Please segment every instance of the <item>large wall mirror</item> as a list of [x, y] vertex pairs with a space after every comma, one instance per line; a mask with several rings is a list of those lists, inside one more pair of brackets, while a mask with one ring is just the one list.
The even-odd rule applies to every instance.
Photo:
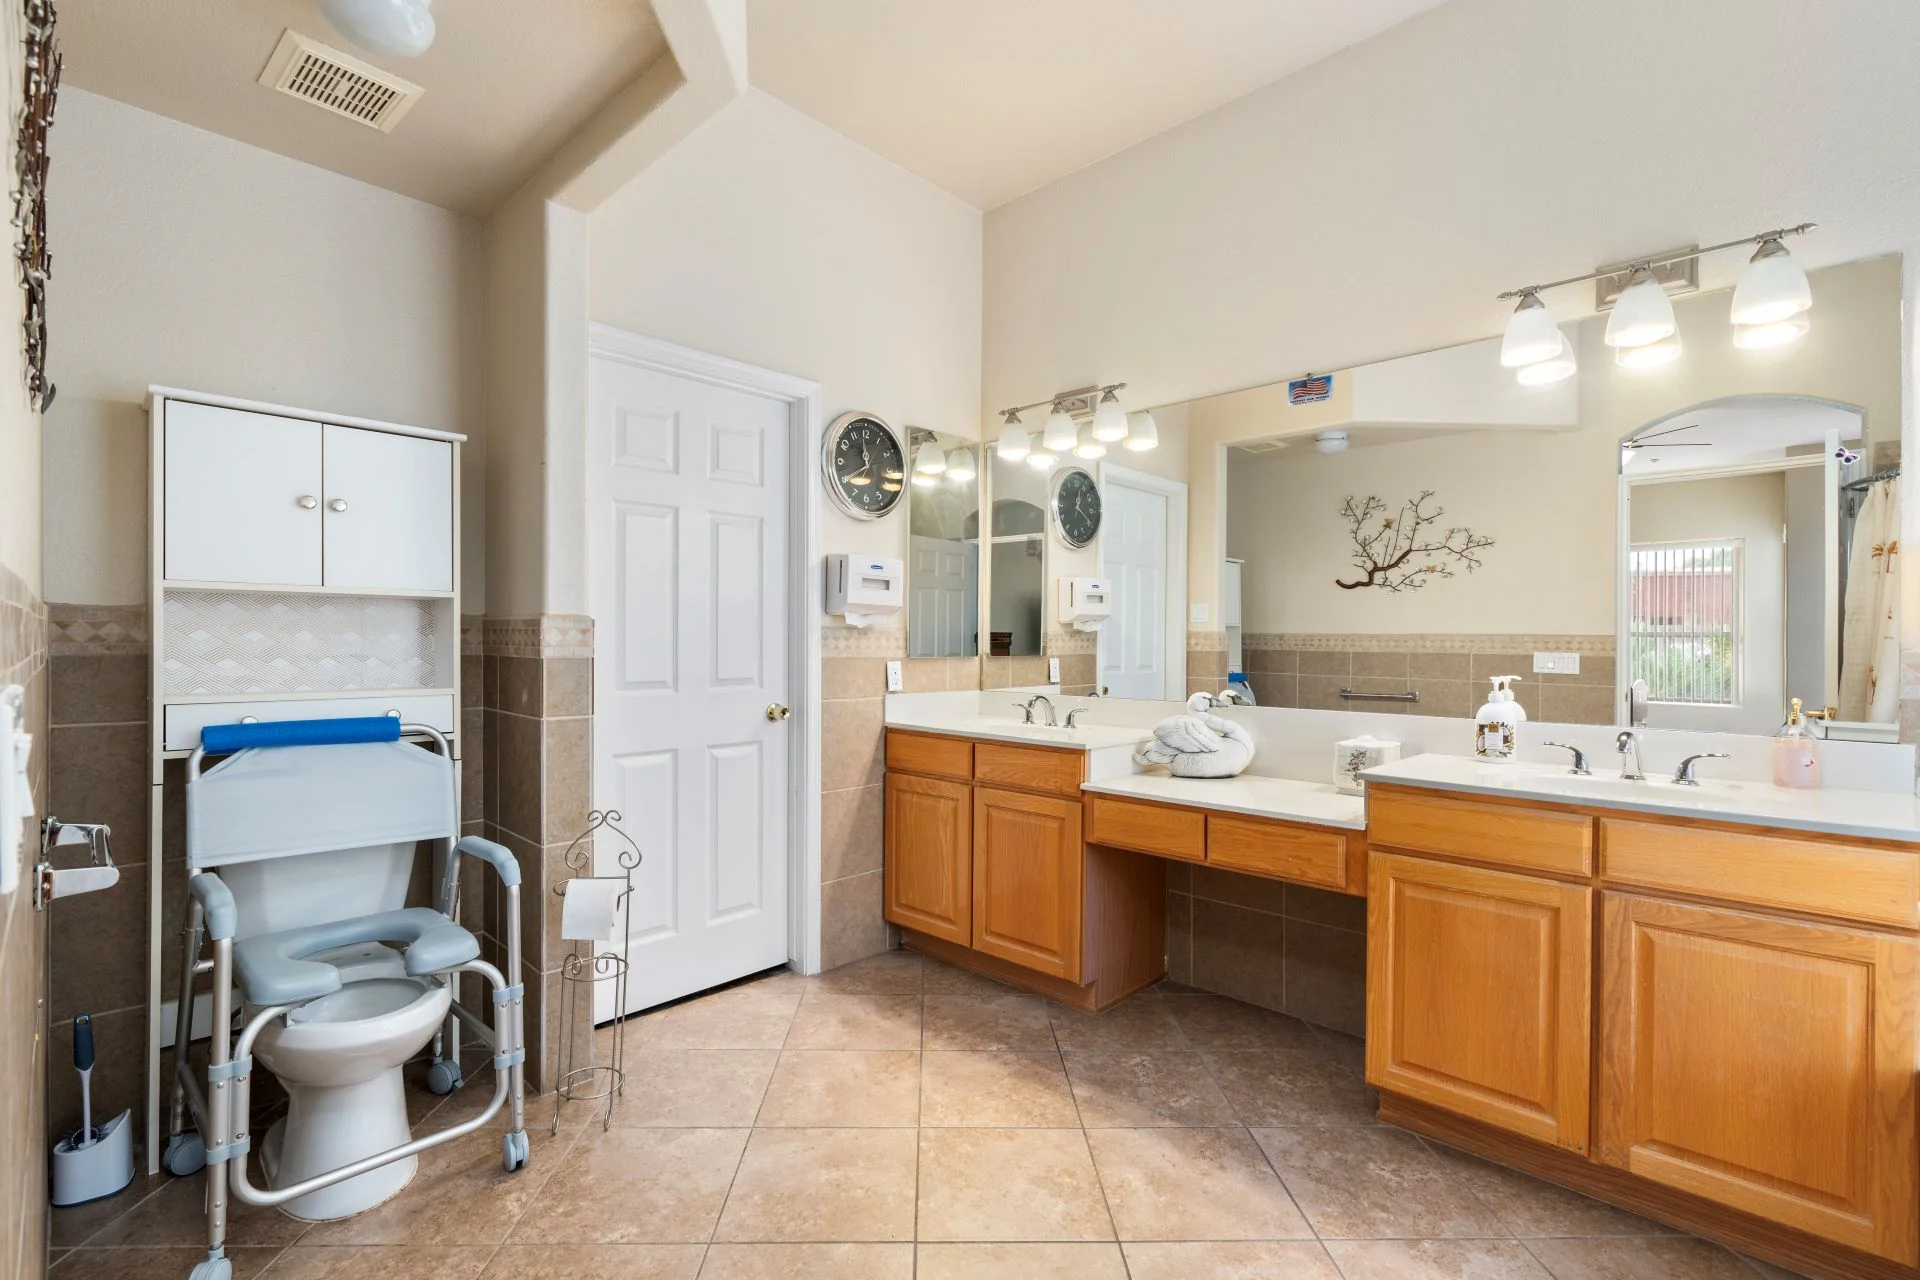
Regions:
[[910, 482], [908, 488], [909, 543], [907, 585], [908, 613], [908, 653], [910, 657], [975, 657], [980, 651], [981, 546], [979, 465], [981, 445], [964, 437], [909, 427]]
[[1002, 459], [997, 449], [989, 448], [990, 470], [988, 641], [986, 654], [995, 657], [1036, 657], [1043, 654], [1044, 593], [1047, 571], [1047, 506], [1049, 498], [1049, 472], [1029, 466], [1024, 460]]
[[1263, 705], [1471, 716], [1496, 675], [1520, 675], [1519, 697], [1533, 720], [1626, 724], [1634, 681], [1647, 685], [1644, 721], [1654, 726], [1769, 733], [1793, 696], [1870, 736], [1892, 736], [1899, 645], [1893, 567], [1901, 411], [1901, 260], [1889, 256], [1814, 271], [1812, 328], [1789, 346], [1746, 350], [1733, 345], [1726, 292], [1675, 297], [1681, 356], [1658, 369], [1623, 368], [1604, 341], [1605, 314], [1564, 325], [1576, 370], [1560, 381], [1525, 387], [1499, 361], [1496, 339], [1187, 403], [1192, 513], [1189, 599], [1225, 621], [1191, 643], [1204, 648], [1223, 636], [1228, 662]]

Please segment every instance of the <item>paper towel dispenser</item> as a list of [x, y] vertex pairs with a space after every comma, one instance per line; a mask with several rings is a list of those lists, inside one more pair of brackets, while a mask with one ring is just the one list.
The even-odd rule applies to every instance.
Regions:
[[826, 556], [826, 613], [843, 616], [848, 626], [867, 627], [900, 611], [904, 604], [905, 563], [902, 559], [841, 553]]
[[1108, 579], [1092, 577], [1061, 577], [1059, 581], [1058, 613], [1060, 623], [1085, 631], [1096, 631], [1110, 615], [1112, 598]]

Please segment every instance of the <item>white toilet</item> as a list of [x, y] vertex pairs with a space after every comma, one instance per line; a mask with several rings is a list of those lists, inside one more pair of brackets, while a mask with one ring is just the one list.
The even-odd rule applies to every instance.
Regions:
[[[289, 1097], [288, 1115], [272, 1124], [260, 1149], [270, 1187], [287, 1186], [406, 1142], [410, 1134], [401, 1066], [425, 1048], [449, 1012], [450, 987], [406, 974], [401, 953], [376, 941], [335, 948], [306, 957], [338, 968], [344, 986], [309, 1002], [263, 1028], [253, 1054], [283, 1085]], [[233, 894], [244, 938], [397, 910], [404, 906], [416, 848], [410, 843], [259, 861], [225, 867], [218, 872]], [[288, 1202], [281, 1208], [295, 1218], [320, 1221], [351, 1216], [391, 1198], [412, 1179], [418, 1163], [411, 1156]]]

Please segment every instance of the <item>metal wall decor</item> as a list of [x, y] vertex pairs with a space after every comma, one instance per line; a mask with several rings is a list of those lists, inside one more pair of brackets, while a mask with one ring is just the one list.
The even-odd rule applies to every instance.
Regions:
[[47, 378], [46, 284], [50, 273], [51, 257], [47, 247], [45, 198], [48, 168], [47, 138], [52, 125], [63, 61], [55, 42], [56, 13], [53, 0], [24, 0], [25, 29], [22, 104], [17, 126], [15, 210], [12, 222], [18, 237], [14, 248], [21, 267], [21, 283], [26, 295], [23, 321], [27, 390], [35, 411], [44, 411], [54, 401], [55, 387]]
[[1394, 513], [1382, 499], [1370, 495], [1361, 501], [1349, 495], [1340, 506], [1354, 546], [1353, 562], [1363, 576], [1351, 581], [1335, 579], [1335, 585], [1348, 591], [1373, 586], [1397, 593], [1422, 589], [1434, 578], [1453, 578], [1456, 566], [1471, 572], [1480, 566], [1479, 552], [1493, 545], [1494, 540], [1460, 525], [1441, 529], [1435, 523], [1445, 514], [1444, 508], [1429, 506], [1433, 491], [1422, 491], [1415, 499], [1402, 503]]

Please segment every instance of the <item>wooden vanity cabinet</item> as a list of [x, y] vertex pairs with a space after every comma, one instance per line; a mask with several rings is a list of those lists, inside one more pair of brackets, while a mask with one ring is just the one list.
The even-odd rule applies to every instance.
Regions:
[[1081, 980], [1085, 861], [1081, 833], [1081, 806], [1077, 800], [978, 786], [973, 793], [973, 922], [971, 942], [976, 950], [1076, 984]]
[[885, 825], [884, 916], [892, 922], [960, 945], [970, 945], [973, 937], [973, 788], [968, 783], [889, 772], [884, 783]]

